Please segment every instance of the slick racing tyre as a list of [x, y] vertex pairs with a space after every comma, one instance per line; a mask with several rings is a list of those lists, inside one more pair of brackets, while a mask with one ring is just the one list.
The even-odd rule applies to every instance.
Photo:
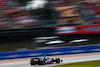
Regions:
[[32, 58], [30, 62], [31, 65], [35, 65], [35, 62]]
[[60, 63], [60, 59], [58, 57], [56, 60], [56, 63]]

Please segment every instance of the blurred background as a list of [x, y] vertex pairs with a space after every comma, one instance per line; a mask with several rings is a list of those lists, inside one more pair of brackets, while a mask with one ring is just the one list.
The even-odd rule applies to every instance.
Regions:
[[[47, 48], [56, 47], [71, 46], [84, 45], [99, 44], [100, 42], [100, 0], [39, 0], [36, 2], [35, 2], [36, 0], [0, 0], [0, 52], [7, 51], [13, 51], [26, 50], [40, 48]], [[38, 5], [35, 5], [35, 3], [38, 3]], [[40, 3], [40, 7], [39, 5]]]

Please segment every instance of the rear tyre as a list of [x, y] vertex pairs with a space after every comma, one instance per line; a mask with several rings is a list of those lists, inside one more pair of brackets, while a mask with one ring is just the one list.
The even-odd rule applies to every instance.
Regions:
[[32, 58], [30, 62], [31, 65], [35, 65], [35, 62]]

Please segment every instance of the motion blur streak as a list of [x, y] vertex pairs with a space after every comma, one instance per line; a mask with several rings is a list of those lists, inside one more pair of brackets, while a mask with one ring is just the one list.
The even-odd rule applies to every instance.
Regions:
[[[100, 54], [95, 54], [87, 55], [85, 54], [84, 56], [84, 54], [80, 56], [73, 56], [73, 55], [69, 57], [62, 57], [63, 55], [59, 57], [62, 59], [66, 59], [69, 58], [67, 59], [73, 58], [77, 58], [81, 57], [79, 58], [84, 57], [91, 57], [96, 56], [100, 56]], [[26, 60], [28, 61], [20, 61], [14, 62], [4, 63], [0, 63], [0, 65], [13, 64], [19, 63], [30, 62], [30, 60]], [[66, 54], [66, 56], [67, 56], [67, 55]]]

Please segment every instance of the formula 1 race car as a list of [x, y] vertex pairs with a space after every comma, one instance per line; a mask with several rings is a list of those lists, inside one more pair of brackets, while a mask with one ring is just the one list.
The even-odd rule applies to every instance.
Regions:
[[54, 59], [52, 58], [45, 59], [41, 60], [40, 58], [32, 58], [30, 62], [31, 65], [35, 65], [36, 64], [40, 65], [49, 64], [53, 64], [54, 62], [57, 63], [63, 62], [63, 60], [59, 58]]

